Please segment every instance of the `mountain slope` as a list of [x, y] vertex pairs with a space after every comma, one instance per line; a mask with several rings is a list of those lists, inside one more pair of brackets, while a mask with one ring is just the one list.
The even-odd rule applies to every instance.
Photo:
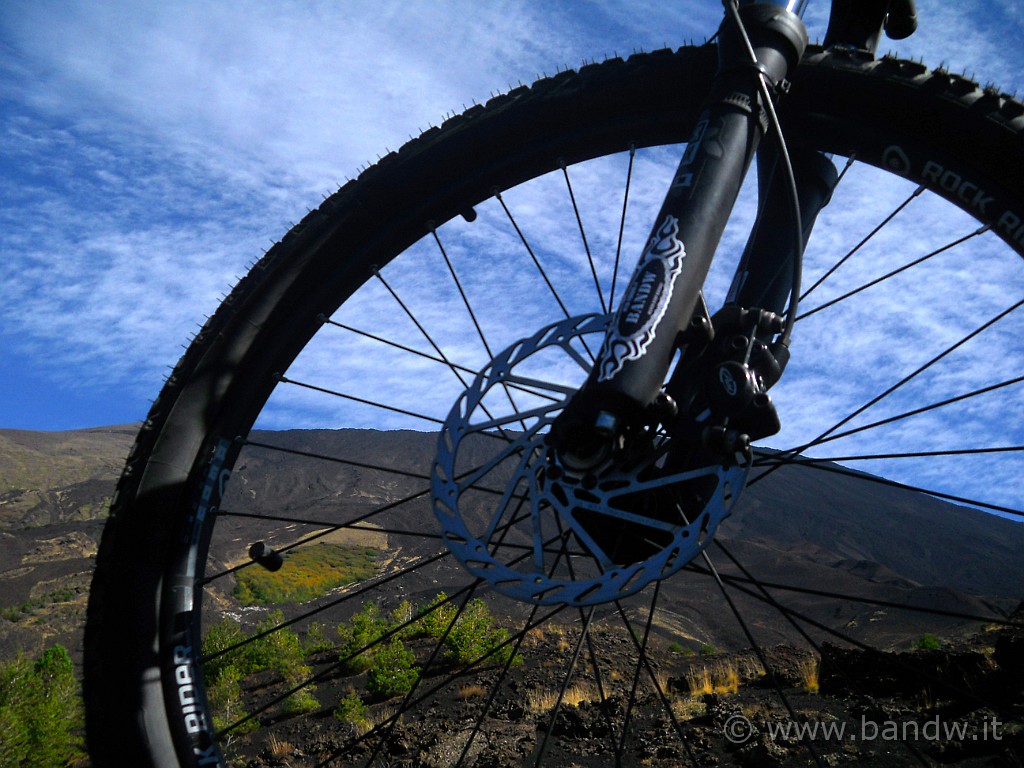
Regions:
[[[708, 552], [725, 577], [743, 580], [749, 574], [764, 582], [812, 587], [819, 591], [977, 614], [1011, 610], [1024, 596], [1024, 525], [911, 492], [803, 467], [786, 467], [748, 488]], [[2, 609], [40, 603], [18, 622], [0, 618], [0, 652], [29, 647], [31, 636], [74, 633], [86, 584], [103, 513], [135, 431], [131, 426], [63, 433], [0, 432], [0, 570]], [[437, 437], [428, 433], [362, 430], [255, 432], [236, 465], [222, 506], [225, 511], [320, 521], [309, 525], [290, 524], [269, 537], [263, 520], [223, 516], [210, 553], [215, 562], [226, 565], [245, 559], [249, 543], [263, 539], [279, 544], [415, 496], [372, 522], [395, 531], [434, 531], [435, 525], [426, 490]], [[664, 633], [731, 645], [746, 645], [746, 638], [724, 605], [714, 580], [696, 573], [682, 573], [663, 588]], [[770, 594], [833, 628], [883, 644], [900, 642], [936, 628], [920, 615], [864, 602], [839, 601], [812, 594], [775, 589]], [[766, 642], [792, 639], [794, 631], [769, 604], [739, 594], [746, 618]], [[366, 539], [400, 560], [437, 552], [436, 540], [390, 533]], [[465, 575], [452, 564], [425, 573], [420, 586], [424, 596], [454, 583]], [[951, 618], [937, 628], [953, 633], [961, 622]]]

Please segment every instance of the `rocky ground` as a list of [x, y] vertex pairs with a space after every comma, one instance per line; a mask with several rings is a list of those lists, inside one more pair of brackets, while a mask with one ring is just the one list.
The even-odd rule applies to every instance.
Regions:
[[[323, 765], [454, 766], [465, 750], [465, 765], [480, 768], [533, 765], [542, 749], [546, 766], [787, 766], [820, 765], [902, 766], [907, 765], [1020, 766], [1024, 760], [1024, 629], [991, 627], [952, 647], [891, 653], [823, 645], [821, 656], [789, 646], [767, 648], [762, 659], [752, 651], [683, 655], [659, 647], [652, 653], [651, 670], [641, 670], [637, 695], [630, 704], [636, 664], [635, 645], [624, 631], [597, 629], [595, 643], [605, 697], [600, 696], [586, 651], [555, 722], [550, 711], [579, 639], [577, 629], [557, 627], [533, 633], [523, 649], [523, 663], [514, 665], [481, 719], [497, 670], [460, 677], [404, 715], [380, 738], [358, 739], [359, 728], [335, 719], [329, 706], [308, 716], [270, 718], [268, 731], [236, 741], [231, 748], [236, 764], [252, 768]], [[322, 682], [316, 695], [323, 703], [359, 686], [358, 677], [334, 676]], [[370, 704], [370, 720], [383, 720], [397, 712], [400, 699]], [[445, 674], [424, 679], [420, 691], [440, 683]]]

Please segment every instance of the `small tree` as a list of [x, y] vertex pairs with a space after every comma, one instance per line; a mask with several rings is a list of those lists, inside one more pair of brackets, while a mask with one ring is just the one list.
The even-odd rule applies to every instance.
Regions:
[[419, 610], [420, 618], [416, 625], [422, 633], [432, 638], [439, 639], [444, 635], [455, 616], [457, 611], [456, 607], [449, 599], [446, 593], [441, 590], [431, 602]]
[[385, 645], [380, 647], [374, 655], [367, 674], [367, 689], [371, 694], [385, 698], [406, 694], [411, 691], [419, 677], [419, 669], [415, 663], [415, 655], [405, 647], [400, 638], [394, 637]]
[[360, 735], [364, 733], [370, 729], [369, 710], [358, 694], [353, 690], [340, 700], [333, 713], [334, 717], [341, 722], [352, 725]]
[[387, 630], [387, 623], [383, 616], [379, 607], [375, 603], [367, 602], [351, 619], [349, 623], [339, 625], [338, 632], [341, 642], [339, 648], [339, 658], [350, 672], [362, 672], [369, 668], [374, 654], [373, 646]]

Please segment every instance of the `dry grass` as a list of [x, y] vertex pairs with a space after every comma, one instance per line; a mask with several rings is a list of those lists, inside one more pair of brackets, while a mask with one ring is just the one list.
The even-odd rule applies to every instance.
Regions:
[[[571, 706], [575, 707], [585, 702], [594, 702], [599, 700], [599, 694], [595, 686], [590, 683], [577, 683], [568, 688], [562, 700], [563, 706]], [[530, 692], [527, 697], [527, 707], [530, 712], [535, 715], [551, 711], [558, 701], [558, 690], [544, 690]]]
[[767, 673], [765, 668], [758, 658], [744, 657], [739, 660], [739, 665], [740, 681], [746, 683], [764, 677]]
[[732, 662], [727, 662], [712, 666], [692, 667], [685, 674], [692, 698], [710, 694], [732, 694], [738, 691], [740, 684], [740, 673], [736, 664]]
[[293, 746], [290, 742], [281, 740], [275, 734], [271, 734], [267, 743], [267, 747], [271, 756], [276, 759], [280, 760], [289, 756], [295, 751]]
[[461, 700], [466, 700], [478, 698], [486, 696], [488, 692], [487, 689], [480, 685], [472, 684], [459, 689], [456, 694], [457, 698]]
[[666, 693], [670, 690], [670, 677], [667, 671], [658, 669], [654, 673], [654, 679], [653, 681], [656, 687], [656, 690], [660, 690], [661, 692]]
[[[392, 707], [384, 707], [378, 710], [370, 712], [367, 719], [368, 726], [367, 731], [374, 729], [394, 718], [397, 710]], [[403, 718], [399, 716], [398, 721], [399, 726], [402, 722]]]
[[819, 680], [820, 660], [816, 657], [809, 657], [802, 661], [799, 668], [802, 686], [807, 693], [815, 694], [819, 692]]

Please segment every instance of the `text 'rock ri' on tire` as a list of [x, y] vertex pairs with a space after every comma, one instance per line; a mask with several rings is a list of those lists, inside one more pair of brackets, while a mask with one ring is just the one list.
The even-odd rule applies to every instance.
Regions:
[[[232, 292], [178, 363], [136, 441], [104, 532], [88, 614], [85, 687], [90, 751], [97, 766], [204, 766], [263, 759], [273, 743], [300, 746], [311, 764], [432, 764], [450, 734], [448, 764], [469, 764], [493, 745], [481, 733], [514, 733], [533, 762], [571, 763], [571, 738], [538, 715], [539, 728], [521, 729], [524, 667], [513, 660], [540, 654], [561, 703], [578, 680], [593, 686], [592, 701], [608, 700], [600, 736], [607, 763], [639, 764], [633, 734], [657, 731], [669, 760], [694, 760], [685, 720], [656, 668], [666, 633], [695, 631], [689, 618], [721, 616], [736, 644], [892, 641], [849, 622], [850, 610], [896, 613], [876, 581], [845, 577], [838, 587], [795, 583], [817, 573], [804, 556], [831, 536], [860, 536], [880, 563], [899, 561], [921, 586], [942, 561], [949, 603], [913, 613], [914, 631], [946, 635], [982, 619], [1002, 623], [1016, 593], [1001, 552], [978, 562], [979, 530], [1001, 525], [1002, 546], [1020, 548], [1019, 526], [980, 511], [1020, 515], [1021, 312], [1024, 241], [1024, 107], [1011, 97], [911, 62], [810, 48], [779, 112], [787, 139], [850, 160], [806, 250], [804, 296], [789, 368], [773, 392], [784, 430], [744, 462], [676, 472], [663, 469], [670, 441], [659, 435], [629, 469], [568, 476], [550, 460], [544, 437], [566, 400], [586, 378], [635, 254], [643, 249], [653, 210], [647, 190], [666, 187], [665, 170], [691, 132], [717, 61], [710, 45], [609, 60], [516, 89], [426, 132], [340, 189], [276, 244]], [[962, 520], [945, 552], [916, 552], [911, 545], [939, 511]], [[775, 535], [807, 541], [767, 577], [745, 567]], [[720, 250], [733, 265], [754, 215], [746, 188]], [[475, 659], [455, 654], [452, 637], [484, 612], [494, 620]], [[384, 685], [369, 660], [387, 655], [419, 673], [398, 694]], [[341, 589], [346, 566], [323, 558], [369, 556], [370, 574]], [[341, 582], [295, 593], [297, 574], [341, 573]], [[466, 726], [422, 718], [455, 698]], [[367, 709], [358, 727], [301, 713], [337, 711]], [[729, 266], [706, 283], [707, 302], [721, 301]], [[304, 656], [286, 656], [285, 648], [320, 634], [328, 638]], [[741, 635], [732, 607], [746, 600], [753, 627]], [[884, 516], [855, 518], [853, 502], [883, 504]], [[770, 490], [786, 514], [765, 518]], [[871, 587], [859, 598], [844, 591], [857, 583]], [[269, 586], [251, 575], [278, 574]]]

